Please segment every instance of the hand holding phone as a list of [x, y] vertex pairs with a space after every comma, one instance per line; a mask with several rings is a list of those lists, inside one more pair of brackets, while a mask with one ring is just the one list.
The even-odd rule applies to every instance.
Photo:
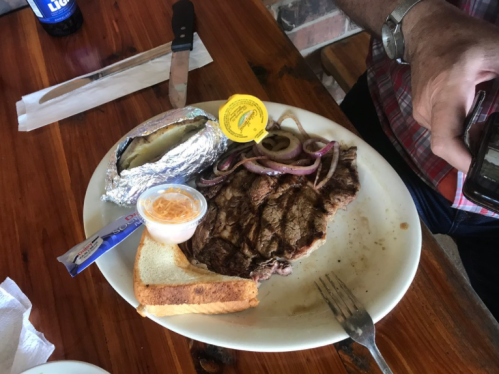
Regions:
[[476, 204], [494, 212], [499, 214], [499, 112], [495, 112], [489, 117], [484, 126], [481, 136], [478, 149], [473, 155], [472, 162], [463, 187], [463, 192], [466, 198]]

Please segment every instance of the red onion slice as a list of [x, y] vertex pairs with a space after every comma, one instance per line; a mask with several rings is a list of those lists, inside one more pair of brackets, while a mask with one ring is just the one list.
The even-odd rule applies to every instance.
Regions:
[[[335, 141], [333, 147], [333, 155], [329, 170], [325, 178], [317, 185], [316, 189], [318, 189], [318, 190], [324, 186], [330, 179], [333, 175], [336, 169], [339, 159], [339, 154], [340, 152], [339, 147], [339, 143]], [[316, 159], [319, 160], [321, 159]]]
[[315, 160], [313, 160], [309, 158], [305, 159], [300, 159], [296, 161], [291, 162], [290, 165], [304, 166], [311, 163], [311, 162]]
[[[317, 189], [322, 188], [331, 178], [336, 170], [339, 159], [339, 143], [335, 141], [330, 141], [321, 137], [310, 138], [296, 118], [291, 115], [285, 115], [281, 119], [291, 118], [295, 121], [300, 131], [307, 139], [303, 144], [297, 136], [290, 132], [283, 130], [269, 131], [269, 137], [263, 140], [260, 144], [246, 143], [241, 145], [233, 144], [225, 154], [213, 167], [213, 172], [216, 176], [211, 179], [198, 178], [196, 184], [200, 187], [207, 187], [216, 185], [222, 182], [241, 165], [250, 171], [257, 174], [274, 176], [286, 173], [297, 175], [308, 175], [316, 173], [313, 186]], [[325, 166], [322, 157], [333, 149], [333, 155], [328, 172], [324, 179], [319, 182], [321, 170]], [[325, 144], [322, 148], [315, 150], [317, 143]], [[242, 159], [233, 166], [240, 154]], [[248, 154], [247, 149], [251, 148]], [[278, 139], [280, 137], [286, 139]]]
[[[303, 151], [307, 154], [314, 158], [322, 157], [323, 156], [330, 151], [333, 146], [335, 142], [336, 141], [329, 141], [323, 138], [319, 137], [315, 137], [306, 140], [303, 145]], [[326, 145], [318, 150], [315, 150], [311, 149], [311, 146], [316, 143], [322, 143]]]
[[249, 142], [247, 143], [242, 144], [238, 143], [232, 143], [229, 147], [228, 151], [225, 153], [233, 153], [237, 152], [242, 151], [253, 146], [254, 143], [253, 142]]
[[277, 152], [275, 151], [280, 151], [288, 147], [289, 143], [289, 141], [283, 140], [285, 141], [280, 141], [276, 143], [274, 147], [273, 146], [272, 151]]
[[266, 127], [267, 132], [268, 131], [275, 130], [280, 130], [281, 128], [280, 124], [277, 122], [271, 119], [270, 119]]
[[322, 170], [322, 168], [323, 164], [322, 159], [318, 167], [316, 175], [314, 181], [313, 187], [316, 188], [320, 175], [320, 174]]
[[287, 119], [292, 119], [295, 123], [298, 129], [304, 138], [305, 139], [309, 139], [310, 137], [308, 133], [305, 130], [298, 119], [293, 115], [291, 114], [285, 114], [279, 118], [278, 122], [280, 126], [282, 126], [282, 122]]
[[272, 150], [274, 146], [275, 148], [276, 143], [274, 139], [267, 137], [265, 138], [261, 141], [262, 144], [266, 144], [270, 145], [270, 146]]
[[228, 170], [223, 172], [224, 177], [225, 176], [230, 174], [235, 171], [238, 167], [246, 163], [247, 162], [251, 162], [251, 161], [267, 159], [267, 157], [263, 156], [259, 156], [248, 158], [245, 157], [243, 153], [242, 158], [242, 160], [235, 164], [232, 168]]
[[[217, 184], [222, 183], [228, 175], [235, 171], [238, 167], [245, 164], [249, 162], [253, 162], [257, 160], [263, 160], [268, 158], [264, 156], [246, 158], [243, 153], [242, 160], [237, 163], [230, 169], [223, 172], [218, 171], [222, 174], [212, 179], [205, 179], [201, 177], [195, 183], [200, 187], [204, 187], [213, 186]], [[272, 175], [277, 175], [275, 174], [269, 174]]]
[[320, 162], [320, 158], [317, 158], [312, 165], [306, 166], [302, 166], [287, 164], [280, 163], [270, 160], [262, 160], [261, 163], [266, 166], [283, 173], [298, 175], [307, 175], [312, 174], [316, 171], [318, 167]]
[[230, 174], [229, 169], [234, 163], [234, 162], [241, 153], [243, 151], [249, 148], [253, 147], [253, 142], [242, 144], [234, 143], [229, 146], [229, 150], [220, 157], [219, 161], [214, 164], [213, 169], [214, 174], [218, 176]]
[[201, 188], [205, 187], [209, 187], [222, 183], [227, 177], [227, 175], [222, 175], [209, 180], [204, 178], [200, 177], [196, 180], [196, 183], [197, 187], [201, 187]]
[[226, 172], [231, 166], [234, 162], [238, 155], [239, 157], [240, 152], [234, 152], [224, 161], [222, 162], [223, 158], [222, 158], [217, 162], [214, 164], [213, 169], [214, 174], [218, 176], [225, 175], [226, 175]]
[[[263, 166], [256, 161], [254, 159], [253, 161], [249, 161], [243, 164], [244, 167], [250, 171], [257, 174], [274, 176], [283, 174], [282, 172]], [[243, 159], [247, 160], [251, 160], [250, 158], [246, 159], [244, 155], [243, 154]], [[261, 158], [259, 159], [263, 159], [265, 158]]]
[[216, 170], [224, 171], [230, 168], [230, 167], [232, 160], [236, 154], [235, 153], [231, 155], [220, 165], [219, 166], [220, 162], [217, 162], [214, 166], [214, 171], [216, 175]]
[[300, 154], [302, 150], [301, 143], [299, 139], [294, 135], [289, 132], [281, 130], [273, 131], [268, 133], [273, 136], [275, 135], [288, 138], [289, 140], [289, 145], [284, 149], [277, 151], [270, 150], [265, 147], [262, 143], [255, 145], [259, 153], [267, 157], [272, 160], [277, 161], [284, 161], [292, 159]]

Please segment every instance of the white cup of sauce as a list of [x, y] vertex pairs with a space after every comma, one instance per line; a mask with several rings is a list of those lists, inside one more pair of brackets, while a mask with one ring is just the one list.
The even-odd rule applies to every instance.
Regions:
[[137, 202], [137, 211], [144, 222], [150, 235], [155, 241], [165, 244], [177, 244], [182, 243], [190, 239], [193, 235], [199, 223], [206, 213], [207, 209], [207, 202], [203, 195], [195, 189], [185, 185], [177, 184], [165, 184], [150, 188], [141, 194]]

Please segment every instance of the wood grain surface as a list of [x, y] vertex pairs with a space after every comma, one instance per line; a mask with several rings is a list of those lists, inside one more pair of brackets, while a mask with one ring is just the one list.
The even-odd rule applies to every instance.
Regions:
[[[304, 351], [284, 353], [257, 353], [228, 350], [192, 341], [139, 316], [134, 309], [113, 290], [94, 265], [72, 280], [56, 258], [84, 238], [82, 210], [86, 187], [97, 164], [117, 139], [141, 122], [170, 108], [167, 81], [59, 122], [28, 133], [18, 132], [15, 104], [21, 96], [94, 70], [172, 40], [173, 36], [170, 25], [172, 0], [90, 0], [78, 2], [86, 20], [79, 33], [63, 38], [52, 38], [43, 31], [29, 8], [0, 17], [0, 184], [1, 238], [0, 281], [9, 275], [34, 303], [30, 321], [57, 347], [50, 360], [79, 360], [89, 362], [115, 373], [379, 373], [378, 369], [366, 350], [348, 340], [335, 345]], [[377, 344], [395, 373], [497, 373], [499, 365], [499, 328], [425, 228], [421, 263], [414, 282], [400, 304], [377, 325]], [[197, 29], [215, 62], [189, 73], [188, 103], [226, 98], [235, 93], [254, 94], [262, 99], [296, 106], [322, 115], [352, 129], [345, 117], [259, 0], [194, 0], [197, 17]]]
[[323, 48], [321, 52], [321, 60], [324, 70], [336, 80], [344, 92], [349, 92], [358, 79], [366, 70], [366, 58], [368, 54], [371, 36], [366, 32], [362, 32], [331, 44]]

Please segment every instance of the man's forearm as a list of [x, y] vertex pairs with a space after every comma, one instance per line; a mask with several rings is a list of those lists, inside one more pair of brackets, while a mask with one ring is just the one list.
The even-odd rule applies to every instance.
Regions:
[[335, 0], [336, 4], [356, 23], [367, 30], [377, 35], [380, 35], [382, 26], [387, 17], [396, 7], [400, 0]]
[[[403, 19], [402, 30], [404, 36], [406, 48], [404, 59], [409, 62], [419, 42], [429, 37], [433, 38], [436, 35], [431, 35], [431, 30], [435, 24], [440, 22], [450, 16], [467, 16], [454, 6], [444, 0], [423, 0], [414, 6]], [[358, 24], [375, 35], [380, 36], [382, 27], [387, 17], [397, 6], [401, 0], [335, 0], [337, 5], [352, 19]]]
[[[380, 35], [382, 26], [389, 14], [391, 14], [402, 0], [335, 0], [336, 4], [352, 19], [358, 24], [375, 35]], [[451, 6], [444, 0], [423, 0], [412, 8], [404, 19], [404, 29], [409, 29], [413, 27], [421, 17], [425, 17], [432, 13], [442, 11], [447, 11], [451, 8], [455, 8]]]

